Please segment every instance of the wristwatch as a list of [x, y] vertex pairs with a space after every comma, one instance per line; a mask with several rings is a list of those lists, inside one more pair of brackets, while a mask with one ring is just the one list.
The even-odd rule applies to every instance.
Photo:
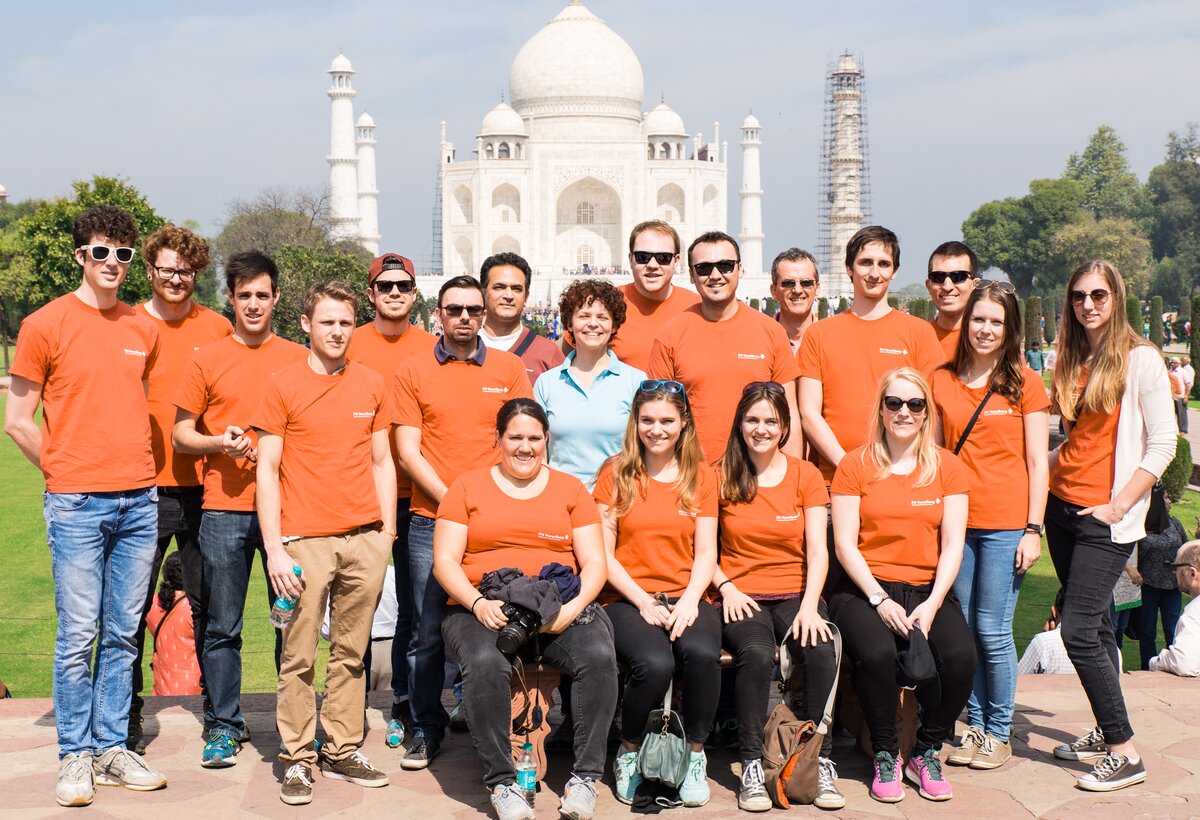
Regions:
[[1044, 534], [1044, 525], [1041, 524], [1027, 523], [1024, 532], [1029, 533], [1036, 534], [1040, 536]]
[[871, 595], [867, 598], [869, 603], [872, 608], [877, 608], [886, 600], [891, 597], [885, 592], [880, 592]]

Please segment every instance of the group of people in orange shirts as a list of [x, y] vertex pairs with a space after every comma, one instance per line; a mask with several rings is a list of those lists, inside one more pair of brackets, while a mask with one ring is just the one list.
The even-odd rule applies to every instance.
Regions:
[[[167, 783], [143, 758], [136, 669], [158, 564], [173, 538], [179, 549], [203, 681], [206, 739], [201, 766], [230, 767], [249, 736], [240, 708], [242, 615], [252, 563], [261, 555], [271, 595], [293, 603], [290, 622], [276, 635], [283, 802], [311, 802], [314, 772], [373, 788], [390, 781], [363, 753], [364, 657], [389, 558], [395, 565], [397, 617], [388, 739], [409, 736], [400, 768], [422, 770], [438, 755], [451, 717], [441, 705], [447, 647], [461, 668], [461, 710], [482, 760], [493, 807], [502, 820], [534, 816], [516, 779], [506, 704], [517, 654], [559, 666], [574, 764], [559, 807], [563, 818], [591, 818], [606, 765], [606, 737], [619, 703], [621, 743], [612, 764], [615, 798], [631, 803], [655, 788], [642, 780], [641, 744], [648, 719], [679, 678], [688, 772], [671, 799], [695, 807], [711, 799], [704, 747], [719, 706], [722, 647], [733, 657], [742, 810], [770, 809], [761, 757], [768, 698], [778, 652], [796, 715], [821, 727], [817, 807], [845, 805], [829, 748], [839, 668], [846, 667], [870, 737], [875, 800], [900, 801], [906, 779], [930, 801], [953, 796], [940, 755], [965, 707], [967, 725], [944, 762], [990, 770], [1008, 760], [1016, 679], [1011, 617], [1023, 574], [1039, 557], [1043, 532], [1064, 590], [1063, 636], [1098, 723], [1056, 755], [1098, 760], [1079, 787], [1110, 792], [1146, 778], [1123, 703], [1109, 613], [1111, 589], [1142, 529], [1151, 488], [1174, 455], [1174, 412], [1162, 358], [1127, 326], [1122, 277], [1104, 260], [1082, 264], [1069, 279], [1050, 396], [1021, 359], [1021, 320], [1013, 286], [980, 278], [975, 254], [959, 241], [938, 246], [929, 259], [926, 283], [939, 311], [931, 324], [889, 307], [886, 293], [901, 263], [898, 238], [884, 227], [863, 227], [845, 247], [855, 297], [847, 312], [815, 322], [819, 275], [813, 256], [793, 247], [771, 265], [779, 316], [767, 317], [737, 300], [741, 256], [735, 239], [718, 231], [695, 238], [685, 255], [694, 293], [671, 283], [684, 249], [669, 223], [643, 222], [630, 234], [631, 285], [580, 278], [561, 294], [562, 349], [520, 325], [532, 270], [516, 253], [490, 256], [478, 277], [450, 277], [437, 293], [438, 338], [409, 321], [418, 288], [411, 260], [388, 252], [372, 262], [366, 295], [376, 315], [356, 329], [359, 294], [338, 281], [313, 285], [303, 300], [308, 349], [271, 334], [279, 271], [265, 253], [235, 253], [224, 266], [234, 324], [193, 302], [194, 279], [210, 262], [202, 239], [173, 225], [152, 234], [141, 247], [154, 296], [134, 309], [116, 299], [138, 237], [127, 212], [98, 205], [75, 221], [81, 287], [28, 317], [21, 329], [4, 429], [47, 477], [46, 516], [60, 614], [54, 693], [60, 748], [58, 803], [89, 804], [97, 782], [147, 791]], [[319, 746], [313, 672], [318, 632], [328, 608], [332, 643]], [[922, 708], [913, 748], [901, 748], [894, 717], [900, 685], [912, 687]], [[1049, 412], [1068, 426], [1067, 443], [1048, 454]]]

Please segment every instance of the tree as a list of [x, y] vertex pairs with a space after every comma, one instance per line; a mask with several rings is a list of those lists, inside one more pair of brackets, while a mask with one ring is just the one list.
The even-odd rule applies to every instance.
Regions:
[[1164, 343], [1163, 314], [1163, 298], [1159, 295], [1154, 295], [1151, 300], [1150, 315], [1150, 341], [1161, 349]]
[[1167, 162], [1197, 162], [1200, 158], [1200, 127], [1195, 121], [1186, 124], [1183, 134], [1173, 131], [1168, 134], [1166, 157]]
[[849, 304], [848, 300], [844, 297], [840, 297], [838, 303], [837, 309], [837, 313], [840, 314], [844, 312], [849, 309]]
[[765, 307], [764, 312], [769, 316], [773, 316], [778, 312], [779, 308], [778, 304], [774, 298], [768, 297], [765, 301]]
[[279, 284], [281, 296], [273, 315], [275, 331], [281, 336], [301, 343], [307, 338], [300, 324], [305, 291], [313, 284], [327, 280], [340, 280], [348, 283], [359, 295], [358, 324], [368, 321], [372, 318], [372, 311], [364, 296], [367, 285], [367, 266], [353, 255], [345, 253], [337, 248], [321, 248], [286, 246], [276, 250], [272, 256], [281, 271]]
[[1195, 285], [1193, 268], [1185, 267], [1176, 257], [1164, 257], [1152, 263], [1149, 276], [1149, 292], [1161, 295], [1167, 305], [1186, 304]]
[[1068, 160], [1064, 176], [1081, 184], [1084, 193], [1083, 204], [1097, 219], [1116, 218], [1139, 220], [1147, 217], [1147, 205], [1142, 188], [1135, 174], [1130, 171], [1124, 143], [1110, 126], [1102, 125], [1097, 130], [1082, 153], [1073, 153]]
[[[20, 252], [30, 260], [32, 279], [26, 298], [31, 305], [40, 304], [76, 289], [80, 283], [80, 268], [74, 257], [72, 231], [75, 218], [93, 205], [106, 204], [120, 207], [130, 212], [138, 229], [139, 237], [144, 237], [166, 223], [142, 194], [125, 179], [96, 176], [90, 182], [77, 180], [73, 183], [74, 199], [57, 199], [44, 204], [19, 221], [19, 236]], [[138, 303], [149, 297], [151, 290], [139, 252], [135, 253], [126, 278], [119, 291], [119, 298], [128, 303]]]
[[1143, 329], [1143, 316], [1140, 302], [1136, 296], [1128, 295], [1126, 298], [1126, 303], [1125, 307], [1128, 321], [1136, 334], [1141, 336]]
[[1047, 297], [1046, 304], [1049, 309], [1045, 312], [1044, 335], [1047, 344], [1051, 344], [1055, 341], [1059, 316], [1061, 309], [1061, 300], [1057, 294], [1053, 294]]
[[1177, 502], [1183, 499], [1187, 486], [1190, 481], [1193, 468], [1190, 443], [1186, 435], [1178, 435], [1175, 455], [1162, 475], [1162, 481], [1166, 492], [1173, 502]]
[[287, 246], [312, 247], [329, 244], [328, 197], [326, 193], [303, 190], [289, 191], [277, 187], [265, 190], [252, 200], [235, 199], [227, 205], [227, 218], [224, 226], [214, 243], [215, 256], [223, 263], [231, 254], [255, 248], [270, 255]]
[[1038, 277], [1039, 289], [1044, 293], [1064, 290], [1070, 273], [1081, 264], [1089, 260], [1104, 259], [1110, 262], [1121, 272], [1129, 292], [1135, 294], [1144, 293], [1147, 283], [1150, 254], [1150, 242], [1140, 232], [1137, 225], [1131, 219], [1107, 218], [1098, 220], [1088, 215], [1082, 221], [1061, 227], [1051, 239], [1050, 252], [1045, 274]]
[[887, 295], [887, 303], [891, 308], [895, 309], [899, 308], [899, 297], [892, 295]]
[[1041, 321], [1043, 317], [1041, 299], [1037, 296], [1031, 296], [1026, 299], [1026, 309], [1024, 317], [1024, 333], [1026, 346], [1031, 346], [1034, 342], [1041, 343]]
[[825, 297], [821, 297], [818, 301], [818, 319], [826, 319], [829, 315], [829, 300]]
[[751, 298], [749, 302], [750, 307], [757, 312], [760, 311], [760, 300], [757, 298]]

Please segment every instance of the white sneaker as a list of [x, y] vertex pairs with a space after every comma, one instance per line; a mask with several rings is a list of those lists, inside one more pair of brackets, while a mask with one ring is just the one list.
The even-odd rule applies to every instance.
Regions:
[[773, 804], [765, 786], [765, 778], [760, 759], [755, 759], [744, 764], [738, 794], [738, 808], [750, 812], [760, 812], [769, 811]]
[[498, 785], [492, 791], [490, 801], [496, 812], [498, 820], [535, 820], [536, 814], [515, 783]]
[[121, 746], [108, 749], [98, 756], [92, 758], [94, 778], [97, 785], [118, 786], [133, 790], [148, 791], [162, 788], [167, 785], [167, 777], [147, 765], [141, 756]]
[[817, 808], [828, 810], [834, 810], [843, 808], [847, 801], [837, 786], [837, 773], [835, 765], [831, 759], [820, 756], [818, 767], [818, 792], [813, 804]]
[[77, 754], [73, 753], [67, 755], [60, 760], [56, 788], [56, 799], [59, 805], [66, 807], [91, 805], [94, 797], [94, 777], [91, 754], [86, 751]]
[[618, 751], [614, 759], [613, 767], [615, 783], [615, 795], [620, 802], [631, 805], [636, 791], [642, 780], [639, 768], [639, 759], [637, 751], [625, 752]]

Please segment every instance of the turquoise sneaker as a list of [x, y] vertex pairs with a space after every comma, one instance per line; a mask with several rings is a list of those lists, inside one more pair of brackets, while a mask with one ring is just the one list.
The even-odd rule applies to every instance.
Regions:
[[201, 766], [205, 768], [224, 768], [236, 765], [237, 755], [241, 748], [241, 744], [228, 735], [219, 734], [212, 736], [203, 749]]
[[613, 768], [615, 781], [615, 794], [618, 800], [625, 804], [631, 804], [634, 798], [635, 793], [642, 780], [639, 768], [639, 757], [637, 751], [625, 752], [619, 750], [614, 760]]
[[679, 795], [685, 807], [698, 807], [703, 806], [709, 802], [711, 795], [707, 777], [707, 761], [705, 751], [689, 752], [687, 772], [679, 790]]

